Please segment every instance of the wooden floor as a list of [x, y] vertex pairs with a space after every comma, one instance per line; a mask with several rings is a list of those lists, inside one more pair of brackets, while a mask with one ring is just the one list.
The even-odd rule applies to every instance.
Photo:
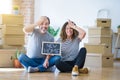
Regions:
[[71, 76], [71, 73], [60, 73], [56, 72], [54, 73], [50, 72], [36, 73], [28, 73], [23, 70], [25, 69], [21, 69], [7, 68], [0, 68], [0, 80], [120, 80], [120, 61], [115, 61], [114, 63], [114, 67], [112, 68], [94, 68], [90, 67], [90, 71], [89, 74], [81, 74], [78, 76], [77, 77]]

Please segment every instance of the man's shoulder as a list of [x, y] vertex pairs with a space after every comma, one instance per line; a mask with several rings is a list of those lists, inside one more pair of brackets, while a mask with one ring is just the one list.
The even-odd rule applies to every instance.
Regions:
[[47, 35], [52, 38], [54, 38], [53, 34], [52, 36], [48, 31], [47, 34]]
[[50, 41], [54, 41], [54, 37], [48, 32], [46, 34], [46, 38], [50, 40]]

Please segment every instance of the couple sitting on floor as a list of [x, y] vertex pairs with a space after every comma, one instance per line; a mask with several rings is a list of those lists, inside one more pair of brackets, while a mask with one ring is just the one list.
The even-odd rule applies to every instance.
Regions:
[[[88, 73], [88, 69], [87, 68], [83, 68], [84, 66], [86, 55], [86, 50], [85, 48], [81, 48], [79, 51], [79, 44], [85, 36], [86, 34], [84, 30], [77, 26], [76, 25], [75, 23], [69, 20], [70, 21], [65, 22], [65, 23], [62, 28], [60, 35], [60, 38], [56, 41], [61, 43], [61, 56], [55, 55], [42, 55], [41, 53], [42, 43], [43, 41], [50, 42], [54, 42], [54, 37], [52, 36], [47, 32], [49, 24], [50, 24], [50, 20], [49, 18], [45, 16], [41, 16], [37, 23], [36, 24], [32, 24], [27, 27], [24, 27], [23, 30], [25, 33], [30, 34], [31, 34], [30, 38], [28, 42], [27, 48], [27, 52], [26, 54], [22, 54], [19, 56], [19, 60], [21, 63], [29, 73], [38, 72], [44, 72], [48, 70], [50, 68], [55, 65], [60, 72], [68, 72], [72, 71], [72, 75], [77, 75], [81, 72], [82, 73]], [[34, 28], [38, 26], [40, 28]]]

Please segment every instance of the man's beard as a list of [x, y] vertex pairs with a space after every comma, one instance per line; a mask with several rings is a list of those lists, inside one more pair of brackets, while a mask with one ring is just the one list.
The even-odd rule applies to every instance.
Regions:
[[47, 32], [47, 28], [41, 27], [40, 29], [41, 33], [46, 33]]

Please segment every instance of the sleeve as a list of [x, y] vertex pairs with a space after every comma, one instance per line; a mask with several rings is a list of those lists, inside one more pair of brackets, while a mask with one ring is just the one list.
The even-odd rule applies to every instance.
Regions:
[[81, 39], [77, 37], [76, 38], [77, 42], [80, 43], [81, 41]]

